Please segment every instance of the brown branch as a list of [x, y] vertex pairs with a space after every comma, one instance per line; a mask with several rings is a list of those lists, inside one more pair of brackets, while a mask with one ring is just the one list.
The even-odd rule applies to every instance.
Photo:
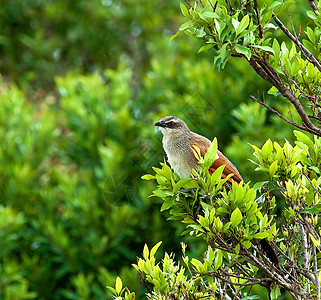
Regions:
[[259, 11], [258, 7], [257, 0], [254, 0], [254, 8], [257, 16], [258, 22], [259, 32], [259, 36], [262, 40], [263, 36], [263, 28], [261, 23]]
[[[255, 278], [251, 278], [252, 281], [247, 282], [243, 283], [238, 283], [228, 279], [224, 278], [220, 273], [216, 272], [212, 272], [208, 274], [208, 275], [218, 278], [224, 282], [234, 286], [250, 286], [258, 284], [259, 285], [266, 287], [266, 286], [265, 282], [269, 282], [273, 281], [269, 278], [257, 279], [255, 281]], [[242, 277], [244, 276], [239, 276], [235, 274], [226, 273], [224, 272], [226, 276], [231, 277], [250, 280], [247, 278]]]
[[203, 5], [202, 0], [199, 0], [199, 1], [201, 5], [203, 9], [204, 7], [204, 3]]
[[321, 300], [321, 289], [319, 279], [319, 274], [317, 262], [317, 257], [316, 248], [313, 242], [312, 243], [312, 248], [313, 266], [313, 271], [315, 279], [315, 285], [317, 297], [317, 300]]
[[319, 60], [315, 58], [311, 52], [291, 33], [285, 26], [277, 17], [278, 16], [273, 15], [273, 18], [276, 23], [287, 36], [300, 48], [302, 52], [304, 52], [310, 62], [313, 63], [321, 72], [321, 64]]
[[[249, 62], [249, 63], [256, 72], [257, 74], [277, 88], [281, 94], [291, 102], [300, 116], [304, 126], [300, 128], [297, 123], [296, 127], [317, 135], [321, 137], [321, 129], [312, 123], [307, 114], [304, 108], [296, 96], [288, 89], [284, 86], [275, 70], [270, 66], [266, 59], [264, 60], [260, 59], [256, 59], [252, 57]], [[286, 118], [282, 117], [282, 119], [287, 120]], [[296, 123], [292, 123], [288, 122], [293, 125]], [[276, 115], [281, 116], [280, 113]]]
[[299, 224], [301, 235], [302, 242], [303, 260], [302, 264], [304, 269], [307, 270], [309, 269], [309, 266], [308, 266], [310, 258], [309, 256], [308, 249], [308, 243], [306, 231], [303, 224]]
[[190, 8], [193, 6], [186, 0], [185, 1], [185, 2], [189, 7]]
[[282, 119], [288, 123], [302, 130], [306, 130], [306, 127], [304, 127], [292, 121], [287, 119], [276, 110], [272, 108], [256, 98], [252, 95], [250, 95], [250, 98], [255, 101], [257, 102], [264, 107], [268, 109]]
[[265, 80], [272, 84], [274, 87], [276, 83], [276, 82], [270, 78], [266, 72], [259, 66], [256, 60], [252, 56], [249, 61], [249, 63], [253, 69], [254, 69], [257, 74]]
[[147, 290], [149, 294], [150, 294], [154, 293], [152, 291], [147, 284], [145, 279], [143, 275], [142, 276], [141, 272], [137, 272], [141, 282]]
[[240, 254], [247, 262], [257, 267], [265, 273], [268, 278], [270, 278], [276, 283], [288, 290], [304, 298], [305, 299], [313, 300], [314, 298], [311, 294], [307, 293], [302, 287], [292, 283], [292, 282], [287, 281], [289, 280], [282, 275], [275, 271], [278, 270], [272, 265], [268, 266], [263, 263], [254, 255], [247, 249], [243, 246], [241, 246]]
[[313, 10], [316, 15], [318, 12], [318, 10], [314, 2], [314, 0], [308, 0], [308, 2], [310, 6]]
[[233, 11], [230, 3], [229, 0], [225, 0], [226, 3], [229, 11], [230, 16], [231, 15], [235, 14], [234, 13]]
[[321, 193], [320, 193], [312, 182], [310, 178], [305, 172], [306, 171], [302, 170], [302, 174], [306, 177], [309, 182], [318, 195], [320, 197], [321, 197]]

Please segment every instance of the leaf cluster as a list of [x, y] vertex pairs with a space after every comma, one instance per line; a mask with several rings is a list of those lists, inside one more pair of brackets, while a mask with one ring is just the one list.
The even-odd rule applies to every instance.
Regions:
[[[188, 233], [196, 238], [205, 238], [208, 248], [202, 259], [190, 259], [185, 254], [185, 246], [183, 246], [183, 261], [186, 265], [187, 271], [175, 263], [174, 259], [166, 254], [162, 263], [163, 268], [155, 262], [154, 249], [150, 255], [145, 245], [143, 259], [139, 258], [135, 267], [149, 292], [148, 299], [176, 299], [188, 295], [187, 290], [195, 297], [211, 297], [215, 299], [223, 294], [227, 297], [240, 297], [255, 296], [250, 292], [253, 286], [260, 285], [266, 288], [272, 299], [278, 299], [281, 287], [295, 296], [299, 295], [305, 299], [316, 299], [320, 289], [319, 274], [320, 247], [321, 233], [319, 216], [321, 208], [320, 203], [320, 185], [319, 168], [311, 165], [319, 165], [320, 138], [315, 138], [314, 143], [307, 135], [295, 130], [296, 146], [292, 147], [287, 140], [283, 146], [269, 140], [260, 148], [254, 146], [257, 170], [268, 174], [269, 181], [256, 183], [254, 187], [234, 183], [228, 188], [226, 179], [220, 179], [222, 169], [218, 170], [211, 175], [207, 171], [211, 161], [216, 158], [217, 142], [213, 140], [208, 155], [199, 161], [199, 170], [193, 174], [193, 178], [179, 180], [166, 164], [162, 164], [162, 168], [154, 168], [156, 175], [143, 175], [145, 180], [157, 180], [158, 186], [153, 195], [164, 199], [162, 210], [169, 210], [170, 218], [181, 221], [186, 227], [184, 233]], [[280, 213], [280, 196], [272, 195], [279, 192], [287, 204]], [[164, 267], [171, 266], [172, 274]], [[199, 279], [203, 284], [199, 288]]]

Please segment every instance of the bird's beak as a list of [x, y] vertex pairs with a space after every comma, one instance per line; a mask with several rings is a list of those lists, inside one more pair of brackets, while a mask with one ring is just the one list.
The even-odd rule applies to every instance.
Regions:
[[164, 127], [168, 127], [168, 126], [165, 122], [161, 121], [159, 121], [154, 124], [155, 126]]

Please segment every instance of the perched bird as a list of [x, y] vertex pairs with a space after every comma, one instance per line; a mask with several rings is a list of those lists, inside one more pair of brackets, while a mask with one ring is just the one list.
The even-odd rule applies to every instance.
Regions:
[[[160, 131], [163, 133], [163, 147], [167, 155], [168, 160], [173, 170], [182, 178], [190, 178], [192, 174], [192, 169], [198, 170], [198, 161], [194, 154], [194, 146], [197, 146], [200, 150], [201, 155], [203, 158], [211, 143], [209, 139], [191, 131], [183, 120], [173, 116], [167, 116], [155, 123], [155, 126], [159, 126]], [[221, 178], [225, 178], [230, 174], [235, 174], [227, 180], [230, 182], [234, 181], [239, 183], [243, 180], [238, 170], [220, 151], [217, 151], [218, 157], [209, 168], [209, 173], [212, 174], [216, 169], [222, 165], [226, 165]]]
[[[160, 131], [163, 133], [163, 138], [162, 143], [172, 169], [182, 178], [191, 178], [193, 169], [197, 170], [198, 166], [198, 161], [194, 154], [193, 146], [197, 146], [200, 150], [201, 155], [203, 158], [211, 143], [208, 139], [191, 131], [183, 120], [173, 116], [167, 116], [155, 123], [155, 126], [159, 126]], [[230, 174], [234, 175], [225, 183], [226, 187], [231, 187], [232, 180], [238, 183], [244, 182], [236, 167], [219, 151], [217, 151], [218, 157], [209, 168], [209, 173], [212, 174], [220, 166], [225, 165], [222, 175], [222, 178], [226, 178]], [[279, 264], [279, 259], [273, 247], [266, 239], [262, 239], [260, 242], [261, 247], [270, 260], [278, 266]]]

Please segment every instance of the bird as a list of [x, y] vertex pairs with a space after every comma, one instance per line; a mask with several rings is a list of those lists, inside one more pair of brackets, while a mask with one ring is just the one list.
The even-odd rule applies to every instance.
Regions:
[[[198, 160], [194, 153], [194, 146], [198, 147], [200, 151], [200, 154], [203, 158], [212, 142], [205, 137], [190, 130], [184, 121], [174, 116], [165, 116], [153, 125], [158, 126], [163, 135], [162, 143], [168, 159], [169, 164], [174, 171], [181, 179], [186, 178], [192, 178], [192, 169], [197, 170], [198, 168]], [[222, 175], [222, 178], [226, 178], [230, 174], [234, 174], [227, 180], [231, 183], [233, 182], [239, 183], [243, 182], [242, 177], [237, 169], [227, 157], [225, 156], [218, 150], [217, 153], [218, 157], [209, 168], [209, 172], [210, 174], [214, 173], [217, 168], [223, 165], [225, 165]]]
[[[205, 137], [191, 131], [184, 121], [174, 116], [165, 116], [153, 125], [158, 126], [163, 135], [162, 143], [168, 159], [168, 161], [174, 171], [181, 179], [186, 178], [191, 178], [193, 169], [198, 170], [198, 160], [193, 151], [195, 145], [200, 150], [200, 154], [203, 158], [211, 144], [211, 141]], [[239, 184], [244, 184], [243, 179], [236, 167], [232, 163], [231, 161], [218, 150], [217, 151], [218, 157], [209, 168], [208, 172], [212, 175], [219, 166], [225, 165], [222, 175], [222, 178], [226, 178], [228, 175], [233, 174], [224, 185], [229, 190], [231, 189], [233, 181]], [[272, 262], [279, 266], [279, 259], [273, 247], [266, 239], [260, 240], [260, 244], [263, 250]]]

